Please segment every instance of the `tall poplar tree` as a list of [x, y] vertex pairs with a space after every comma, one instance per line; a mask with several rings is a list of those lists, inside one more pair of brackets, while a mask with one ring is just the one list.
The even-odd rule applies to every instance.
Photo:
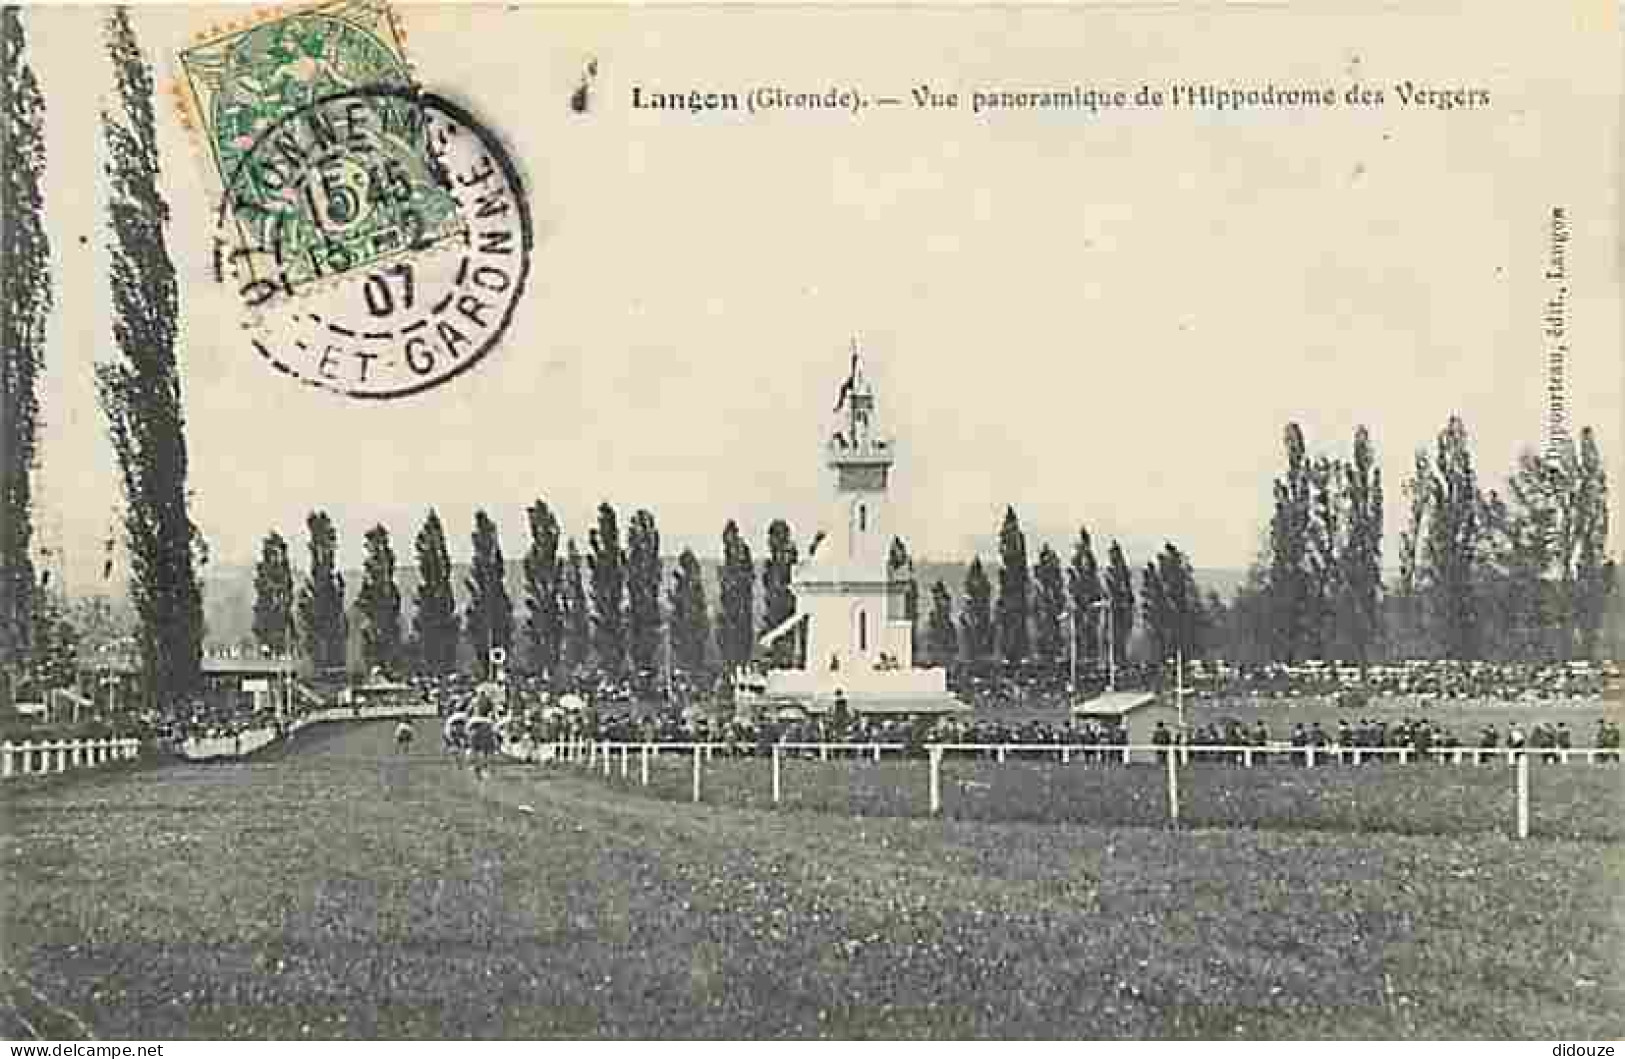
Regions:
[[511, 597], [506, 587], [506, 564], [495, 523], [484, 510], [477, 510], [471, 539], [472, 557], [469, 576], [466, 581], [468, 600], [464, 621], [467, 638], [474, 655], [476, 672], [487, 677], [493, 676], [490, 653], [498, 648], [506, 653], [511, 650], [514, 624]]
[[1314, 510], [1313, 469], [1299, 424], [1288, 423], [1283, 433], [1287, 464], [1286, 473], [1274, 482], [1275, 509], [1270, 524], [1270, 560], [1267, 599], [1276, 641], [1273, 655], [1278, 661], [1293, 662], [1314, 652], [1315, 631], [1321, 618], [1317, 610], [1311, 565], [1311, 539]]
[[97, 396], [107, 418], [125, 495], [124, 529], [131, 570], [131, 595], [138, 618], [144, 683], [149, 700], [162, 706], [185, 700], [200, 690], [203, 610], [197, 566], [204, 544], [190, 516], [181, 382], [176, 351], [180, 316], [175, 273], [164, 242], [170, 209], [158, 190], [159, 160], [154, 121], [152, 75], [134, 37], [126, 8], [115, 8], [106, 19], [107, 52], [113, 66], [117, 109], [102, 112], [111, 234], [109, 265], [114, 338], [120, 358], [96, 366]]
[[396, 579], [396, 558], [387, 528], [379, 523], [366, 532], [364, 540], [365, 554], [361, 584], [357, 594], [356, 607], [361, 619], [361, 644], [364, 663], [369, 669], [378, 668], [390, 675], [400, 675], [403, 646], [401, 594]]
[[319, 670], [341, 670], [346, 665], [347, 623], [344, 608], [344, 578], [337, 568], [337, 534], [329, 516], [324, 511], [314, 511], [307, 517], [309, 572], [298, 602], [300, 626], [305, 638], [305, 651], [313, 666]]
[[32, 476], [36, 454], [38, 419], [37, 379], [45, 364], [46, 327], [52, 304], [50, 249], [45, 227], [42, 184], [46, 161], [43, 128], [45, 104], [28, 61], [20, 8], [10, 5], [0, 9], [0, 352], [0, 547], [0, 710], [11, 706], [11, 681], [25, 663], [32, 647], [35, 576], [31, 553], [33, 521]]
[[704, 673], [707, 667], [707, 647], [711, 634], [701, 566], [693, 551], [685, 547], [678, 559], [677, 567], [673, 572], [669, 595], [673, 663], [676, 669], [692, 677]]
[[1049, 544], [1041, 545], [1032, 575], [1033, 590], [1032, 599], [1034, 646], [1037, 657], [1053, 671], [1060, 671], [1070, 662], [1064, 622], [1067, 600], [1064, 572], [1058, 555]]
[[627, 653], [625, 601], [625, 553], [622, 546], [616, 513], [608, 502], [599, 505], [597, 524], [589, 533], [589, 553], [587, 558], [591, 576], [591, 592], [593, 615], [593, 640], [598, 665], [609, 676], [619, 676], [624, 672]]
[[285, 656], [293, 651], [293, 612], [295, 597], [294, 580], [287, 543], [279, 533], [272, 531], [263, 539], [261, 554], [255, 573], [255, 600], [253, 608], [253, 633], [258, 643], [277, 656]]
[[1079, 658], [1091, 660], [1100, 657], [1099, 639], [1095, 632], [1100, 626], [1101, 617], [1096, 603], [1107, 598], [1087, 527], [1080, 527], [1067, 570], [1067, 592], [1072, 630]]
[[1153, 641], [1160, 644], [1160, 659], [1176, 658], [1181, 652], [1187, 661], [1200, 655], [1204, 620], [1202, 596], [1194, 578], [1193, 567], [1187, 555], [1171, 542], [1166, 542], [1155, 563], [1156, 583], [1160, 590], [1161, 628], [1148, 631]]
[[558, 520], [546, 503], [538, 499], [527, 511], [530, 541], [523, 563], [525, 601], [528, 613], [525, 625], [529, 667], [535, 672], [549, 679], [554, 678], [558, 671], [563, 638], [563, 607], [561, 598], [560, 531]]
[[1340, 560], [1342, 593], [1341, 619], [1342, 641], [1348, 645], [1349, 657], [1363, 667], [1374, 659], [1382, 634], [1382, 549], [1384, 506], [1382, 474], [1368, 429], [1361, 424], [1356, 430], [1346, 476], [1347, 528]]
[[993, 663], [997, 648], [996, 634], [993, 615], [992, 587], [979, 556], [974, 556], [966, 574], [960, 620], [960, 634], [961, 648], [968, 670], [973, 673], [985, 674]]
[[928, 622], [927, 641], [931, 665], [956, 668], [958, 653], [958, 636], [953, 614], [953, 603], [948, 588], [941, 580], [936, 580], [931, 589], [932, 605]]
[[1337, 620], [1343, 592], [1341, 557], [1345, 547], [1345, 499], [1343, 488], [1345, 470], [1342, 461], [1323, 456], [1310, 462], [1311, 512], [1306, 560], [1308, 588], [1308, 614], [1304, 631], [1303, 649], [1309, 657], [1330, 658], [1337, 633]]
[[568, 540], [566, 560], [562, 572], [562, 585], [560, 595], [563, 623], [562, 664], [564, 673], [572, 680], [578, 679], [588, 666], [592, 652], [592, 627], [590, 610], [583, 572], [583, 557], [573, 537]]
[[1482, 643], [1478, 588], [1486, 556], [1485, 498], [1479, 486], [1466, 428], [1459, 416], [1452, 416], [1437, 440], [1434, 461], [1433, 488], [1428, 530], [1423, 546], [1428, 587], [1430, 621], [1446, 658], [1458, 660], [1479, 659]]
[[456, 672], [459, 625], [452, 583], [452, 568], [443, 525], [436, 511], [431, 508], [414, 541], [419, 580], [414, 599], [414, 623], [417, 660], [427, 674], [436, 676], [447, 675]]
[[730, 519], [725, 525], [722, 538], [723, 550], [720, 577], [720, 605], [717, 630], [718, 647], [725, 665], [730, 669], [744, 664], [750, 660], [754, 641], [753, 608], [754, 569], [750, 550], [734, 521]]
[[652, 679], [661, 671], [663, 646], [661, 596], [663, 576], [660, 536], [653, 513], [640, 508], [629, 522], [627, 538], [627, 608], [629, 653], [634, 671], [645, 679]]
[[[784, 519], [774, 519], [768, 529], [767, 553], [761, 564], [762, 599], [763, 609], [761, 629], [764, 634], [796, 613], [796, 600], [790, 586], [798, 554], [790, 526]], [[776, 668], [793, 667], [797, 660], [797, 636], [785, 635], [775, 642], [769, 650], [770, 664]]]
[[1013, 507], [1007, 507], [999, 535], [1001, 566], [999, 572], [999, 590], [997, 602], [997, 625], [999, 649], [1007, 666], [1014, 668], [1026, 661], [1029, 653], [1029, 636], [1030, 578], [1026, 540]]
[[1108, 550], [1108, 564], [1106, 578], [1106, 590], [1110, 603], [1110, 648], [1116, 665], [1121, 666], [1127, 661], [1127, 649], [1135, 622], [1135, 597], [1132, 574], [1124, 553], [1118, 541], [1112, 540]]
[[1141, 575], [1140, 590], [1140, 600], [1145, 640], [1150, 659], [1160, 673], [1160, 665], [1173, 654], [1172, 616], [1167, 593], [1164, 587], [1158, 562], [1154, 559], [1146, 563]]

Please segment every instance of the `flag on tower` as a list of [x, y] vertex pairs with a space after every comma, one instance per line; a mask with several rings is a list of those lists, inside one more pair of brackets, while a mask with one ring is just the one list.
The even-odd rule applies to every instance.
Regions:
[[839, 392], [837, 404], [834, 411], [839, 412], [844, 405], [846, 400], [854, 390], [857, 377], [859, 356], [855, 338], [852, 343], [851, 365], [848, 378], [843, 382]]

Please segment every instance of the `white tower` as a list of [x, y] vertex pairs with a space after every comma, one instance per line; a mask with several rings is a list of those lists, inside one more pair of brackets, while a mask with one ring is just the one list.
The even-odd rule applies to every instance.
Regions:
[[805, 669], [777, 669], [768, 674], [766, 692], [770, 698], [797, 701], [818, 710], [827, 709], [838, 694], [844, 695], [856, 712], [921, 713], [955, 712], [966, 708], [946, 692], [945, 670], [913, 668], [912, 625], [905, 608], [911, 570], [889, 568], [890, 547], [895, 534], [888, 497], [889, 479], [898, 448], [882, 428], [874, 391], [854, 342], [850, 372], [838, 393], [835, 428], [824, 444], [823, 458], [832, 478], [822, 538], [796, 568], [791, 586], [796, 598], [796, 614], [763, 637], [764, 644], [801, 626], [805, 640]]

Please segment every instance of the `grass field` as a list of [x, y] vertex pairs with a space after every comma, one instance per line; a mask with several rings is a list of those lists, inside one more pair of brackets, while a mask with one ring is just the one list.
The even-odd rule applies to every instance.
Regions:
[[302, 748], [248, 765], [173, 766], [7, 788], [0, 795], [5, 837], [0, 1029], [11, 1035], [165, 1038], [392, 1037], [1420, 1037], [1615, 1038], [1625, 1031], [1621, 843], [1546, 837], [1519, 843], [1490, 832], [1463, 837], [1344, 831], [1209, 829], [982, 822], [968, 793], [945, 794], [953, 820], [681, 804], [564, 770], [506, 767], [483, 784], [429, 752], [391, 757], [388, 725], [356, 725], [309, 737]]
[[[1191, 827], [1244, 827], [1433, 835], [1514, 834], [1516, 823], [1516, 771], [1504, 762], [1479, 766], [1371, 764], [1354, 767], [1272, 765], [1244, 768], [1218, 763], [1192, 763], [1179, 771], [1181, 823]], [[1013, 755], [1005, 762], [946, 758], [941, 781], [944, 814], [950, 818], [988, 822], [1079, 823], [1106, 826], [1163, 826], [1169, 821], [1166, 772], [1159, 765], [1059, 765], [1053, 757], [1041, 762]], [[929, 811], [929, 773], [925, 761], [888, 758], [877, 764], [849, 759], [824, 762], [787, 755], [782, 768], [782, 808], [863, 816], [927, 816]], [[1530, 768], [1531, 833], [1538, 836], [1625, 841], [1625, 770], [1618, 765], [1534, 764]], [[718, 805], [771, 809], [771, 760], [715, 758], [704, 767], [701, 799]], [[628, 790], [674, 801], [691, 800], [692, 758], [678, 751], [656, 756], [648, 789], [637, 786], [638, 758], [633, 754]], [[612, 757], [611, 781], [620, 786], [619, 759]]]

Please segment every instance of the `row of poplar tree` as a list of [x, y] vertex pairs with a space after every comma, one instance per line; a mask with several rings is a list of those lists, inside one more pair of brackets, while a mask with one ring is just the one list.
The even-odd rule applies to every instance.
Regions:
[[[307, 517], [308, 568], [297, 591], [287, 541], [276, 531], [265, 536], [256, 570], [253, 630], [258, 642], [277, 653], [299, 648], [320, 670], [346, 667], [351, 613], [358, 623], [361, 663], [393, 673], [449, 674], [460, 670], [462, 658], [472, 656], [475, 673], [488, 675], [493, 649], [501, 649], [520, 671], [551, 677], [577, 677], [591, 670], [606, 676], [653, 679], [669, 662], [690, 675], [750, 660], [756, 638], [755, 601], [758, 574], [749, 546], [731, 519], [723, 530], [719, 601], [713, 629], [701, 562], [690, 548], [679, 553], [667, 584], [659, 530], [651, 511], [637, 509], [622, 532], [616, 508], [603, 502], [582, 550], [573, 536], [566, 539], [550, 506], [539, 499], [527, 509], [529, 537], [520, 567], [518, 607], [508, 585], [508, 565], [495, 523], [484, 510], [476, 512], [459, 612], [454, 569], [441, 516], [431, 508], [415, 537], [416, 578], [409, 626], [397, 577], [397, 561], [388, 528], [378, 524], [366, 533], [362, 578], [351, 609], [346, 607], [344, 578], [337, 566], [337, 535], [329, 515], [318, 510]], [[787, 523], [772, 522], [759, 574], [764, 623], [775, 624], [794, 613], [789, 581], [798, 554]]]
[[[1466, 427], [1453, 416], [1431, 450], [1419, 450], [1409, 482], [1397, 578], [1385, 584], [1383, 557], [1384, 486], [1370, 431], [1358, 427], [1348, 457], [1312, 453], [1297, 423], [1284, 431], [1285, 460], [1258, 559], [1231, 603], [1199, 587], [1189, 556], [1171, 541], [1136, 573], [1116, 539], [1100, 565], [1087, 527], [1080, 528], [1067, 562], [1046, 542], [1032, 560], [1017, 512], [1005, 509], [995, 572], [974, 556], [956, 596], [942, 579], [931, 584], [929, 614], [920, 622], [913, 564], [903, 540], [892, 540], [892, 576], [907, 582], [906, 613], [917, 629], [917, 658], [967, 674], [1097, 670], [1108, 654], [1120, 664], [1210, 655], [1247, 663], [1334, 659], [1358, 664], [1410, 657], [1544, 661], [1596, 656], [1617, 572], [1607, 553], [1607, 481], [1592, 430], [1520, 459], [1504, 494], [1479, 485]], [[715, 623], [711, 619], [703, 567], [691, 548], [679, 554], [668, 585], [655, 516], [644, 508], [633, 514], [623, 541], [616, 510], [602, 503], [582, 551], [542, 500], [528, 509], [529, 539], [518, 580], [524, 620], [518, 619], [496, 526], [485, 512], [476, 513], [461, 614], [443, 524], [431, 510], [414, 540], [418, 581], [408, 631], [389, 532], [379, 525], [366, 534], [366, 556], [355, 606], [363, 662], [394, 672], [451, 673], [459, 668], [460, 640], [483, 673], [492, 647], [514, 652], [519, 669], [545, 675], [656, 675], [668, 659], [683, 674], [707, 674], [751, 661], [798, 666], [794, 638], [780, 639], [765, 658], [755, 658], [756, 637], [795, 613], [790, 581], [799, 552], [789, 524], [774, 520], [759, 569], [735, 521], [723, 528]], [[256, 576], [255, 636], [271, 650], [287, 650], [297, 629], [305, 652], [320, 668], [343, 668], [348, 637], [344, 582], [336, 566], [337, 536], [327, 515], [316, 511], [308, 520], [309, 574], [296, 596], [286, 541], [274, 532], [266, 538]]]
[[[501, 648], [521, 671], [570, 681], [586, 673], [653, 680], [669, 664], [684, 675], [706, 675], [754, 661], [769, 666], [802, 665], [794, 638], [779, 639], [764, 656], [755, 650], [758, 637], [796, 612], [790, 580], [800, 553], [788, 522], [773, 520], [759, 565], [734, 520], [723, 529], [714, 623], [702, 564], [691, 548], [681, 551], [667, 581], [656, 517], [645, 508], [634, 512], [623, 539], [616, 508], [603, 502], [582, 550], [574, 537], [565, 539], [555, 513], [540, 499], [527, 509], [529, 539], [520, 566], [517, 603], [508, 586], [508, 567], [496, 525], [484, 510], [475, 513], [460, 611], [444, 523], [430, 510], [415, 537], [416, 581], [408, 623], [390, 532], [380, 524], [367, 531], [360, 585], [350, 606], [337, 560], [338, 538], [329, 515], [317, 510], [307, 518], [308, 567], [298, 586], [285, 537], [274, 531], [265, 537], [255, 575], [254, 636], [271, 652], [301, 651], [321, 670], [346, 668], [353, 614], [362, 665], [394, 673], [450, 674], [470, 657], [476, 674], [488, 674], [492, 648]], [[975, 672], [1061, 665], [1075, 656], [1090, 666], [1101, 658], [1108, 633], [1117, 658], [1125, 659], [1136, 622], [1136, 584], [1121, 546], [1113, 540], [1102, 571], [1087, 529], [1080, 529], [1068, 567], [1047, 543], [1029, 568], [1026, 538], [1014, 509], [1007, 509], [1001, 529], [997, 592], [979, 556], [968, 565], [957, 619], [954, 599], [943, 580], [933, 584], [921, 660]], [[1142, 636], [1152, 654], [1197, 653], [1214, 612], [1224, 610], [1216, 594], [1203, 604], [1188, 557], [1171, 542], [1139, 574], [1139, 614]], [[893, 578], [906, 582], [906, 614], [917, 625], [918, 589], [906, 544], [894, 538], [888, 560]]]

